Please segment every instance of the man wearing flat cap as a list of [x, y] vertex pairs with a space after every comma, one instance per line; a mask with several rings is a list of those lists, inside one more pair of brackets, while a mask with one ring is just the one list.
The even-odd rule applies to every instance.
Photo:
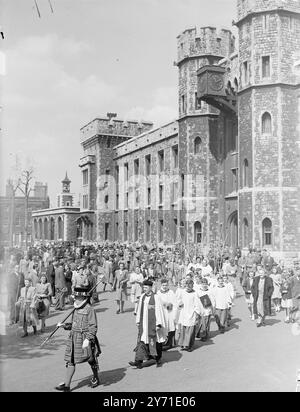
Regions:
[[137, 347], [133, 350], [136, 352], [134, 362], [129, 362], [130, 365], [139, 368], [152, 365], [156, 363], [157, 366], [161, 366], [162, 346], [166, 339], [165, 325], [165, 321], [163, 309], [161, 302], [157, 295], [153, 293], [152, 288], [153, 282], [149, 280], [144, 280], [143, 285], [144, 292], [140, 297], [137, 311], [136, 320], [138, 331]]

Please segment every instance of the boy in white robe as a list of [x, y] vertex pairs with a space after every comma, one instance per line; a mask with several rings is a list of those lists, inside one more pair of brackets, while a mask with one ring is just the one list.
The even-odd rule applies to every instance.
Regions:
[[175, 326], [175, 320], [177, 304], [175, 293], [169, 289], [168, 279], [163, 278], [161, 281], [161, 285], [160, 289], [157, 294], [162, 304], [164, 314], [166, 323], [166, 334], [168, 337], [167, 341], [163, 347], [163, 350], [168, 350], [174, 346]]
[[227, 320], [228, 310], [232, 302], [229, 290], [224, 284], [224, 280], [222, 276], [218, 276], [218, 285], [211, 290], [212, 297], [215, 303], [215, 316], [216, 322], [221, 333], [225, 333], [225, 327]]
[[181, 346], [181, 350], [185, 350], [191, 353], [195, 338], [196, 326], [200, 316], [201, 309], [200, 305], [200, 301], [196, 293], [193, 288], [194, 281], [189, 278], [186, 282], [186, 286], [185, 290], [181, 292], [180, 299], [178, 303], [178, 307], [180, 308], [179, 319], [178, 318], [179, 334], [178, 345]]
[[200, 300], [201, 310], [201, 316], [198, 331], [196, 335], [197, 338], [200, 338], [201, 341], [205, 341], [209, 338], [210, 326], [211, 317], [213, 313], [214, 309], [214, 297], [209, 288], [207, 279], [203, 278], [201, 281], [200, 288], [197, 292], [197, 294]]
[[232, 315], [231, 311], [232, 307], [234, 304], [234, 300], [236, 295], [235, 291], [234, 286], [230, 280], [229, 281], [229, 276], [226, 274], [224, 274], [223, 277], [225, 286], [228, 290], [230, 297], [230, 304], [228, 309], [227, 320], [227, 326], [230, 326], [230, 320], [232, 319]]

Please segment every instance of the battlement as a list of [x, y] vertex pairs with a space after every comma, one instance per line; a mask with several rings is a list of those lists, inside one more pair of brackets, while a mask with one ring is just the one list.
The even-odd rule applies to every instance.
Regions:
[[33, 191], [33, 195], [34, 197], [47, 198], [48, 194], [48, 187], [47, 183], [37, 182], [36, 180]]
[[153, 122], [126, 120], [114, 119], [106, 117], [100, 117], [93, 120], [84, 126], [80, 130], [80, 142], [82, 143], [91, 138], [98, 135], [105, 135], [126, 137], [130, 138], [141, 134], [152, 129], [153, 127]]
[[238, 18], [238, 22], [244, 18], [248, 15], [252, 13], [257, 13], [261, 12], [274, 10], [279, 9], [293, 12], [300, 13], [300, 0], [238, 0], [237, 6]]
[[222, 57], [227, 57], [233, 53], [235, 48], [235, 38], [230, 30], [225, 29], [217, 30], [217, 28], [208, 26], [208, 27], [195, 28], [187, 29], [178, 36], [177, 35], [178, 64], [188, 57], [198, 57], [208, 55], [212, 55]]

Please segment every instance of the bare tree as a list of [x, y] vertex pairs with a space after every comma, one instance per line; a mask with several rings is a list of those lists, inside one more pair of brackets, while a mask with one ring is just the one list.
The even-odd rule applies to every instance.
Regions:
[[10, 203], [9, 224], [9, 246], [13, 248], [13, 239], [15, 224], [15, 196], [20, 184], [20, 178], [16, 179], [10, 178], [7, 183], [9, 189]]
[[18, 190], [20, 186], [20, 164], [19, 159], [17, 155], [15, 155], [14, 163], [12, 164], [10, 172], [10, 176], [7, 182], [8, 190], [8, 195], [10, 198], [9, 222], [9, 246], [13, 248], [13, 241], [15, 230], [15, 201], [16, 193]]
[[33, 179], [34, 168], [31, 166], [21, 172], [21, 174], [19, 186], [20, 191], [23, 193], [25, 202], [25, 246], [27, 250], [28, 242], [28, 226], [29, 221], [28, 216], [28, 211], [29, 197], [32, 190], [31, 183]]

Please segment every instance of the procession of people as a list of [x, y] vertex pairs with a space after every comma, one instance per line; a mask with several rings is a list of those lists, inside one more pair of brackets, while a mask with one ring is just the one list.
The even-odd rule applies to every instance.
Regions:
[[17, 249], [12, 250], [6, 265], [9, 295], [8, 308], [10, 325], [19, 324], [23, 329], [23, 338], [29, 336], [29, 326], [33, 328], [33, 334], [44, 333], [46, 329], [46, 321], [51, 311], [64, 311], [73, 307], [72, 316], [69, 322], [58, 323], [58, 327], [69, 331], [65, 359], [67, 366], [65, 380], [55, 388], [64, 392], [69, 391], [76, 364], [88, 362], [92, 368], [91, 388], [100, 385], [98, 357], [101, 351], [97, 336], [97, 317], [93, 307], [99, 300], [99, 294], [107, 292], [116, 303], [116, 314], [124, 314], [124, 306], [133, 305], [134, 320], [137, 326], [137, 336], [132, 338], [135, 359], [129, 361], [130, 366], [140, 369], [152, 365], [163, 366], [163, 352], [175, 347], [182, 351], [194, 351], [196, 339], [204, 342], [210, 339], [210, 323], [214, 321], [221, 335], [230, 329], [236, 298], [243, 293], [250, 317], [260, 328], [268, 323], [267, 318], [284, 310], [286, 323], [299, 322], [300, 299], [300, 265], [296, 260], [291, 267], [285, 267], [283, 260], [277, 264], [267, 251], [250, 248], [247, 252], [242, 254], [240, 249], [225, 248], [218, 254], [212, 251], [203, 254], [198, 250], [188, 250], [178, 246], [164, 247], [157, 245], [124, 244], [106, 242], [100, 245], [94, 244], [82, 246], [59, 243], [31, 245], [25, 253]]

